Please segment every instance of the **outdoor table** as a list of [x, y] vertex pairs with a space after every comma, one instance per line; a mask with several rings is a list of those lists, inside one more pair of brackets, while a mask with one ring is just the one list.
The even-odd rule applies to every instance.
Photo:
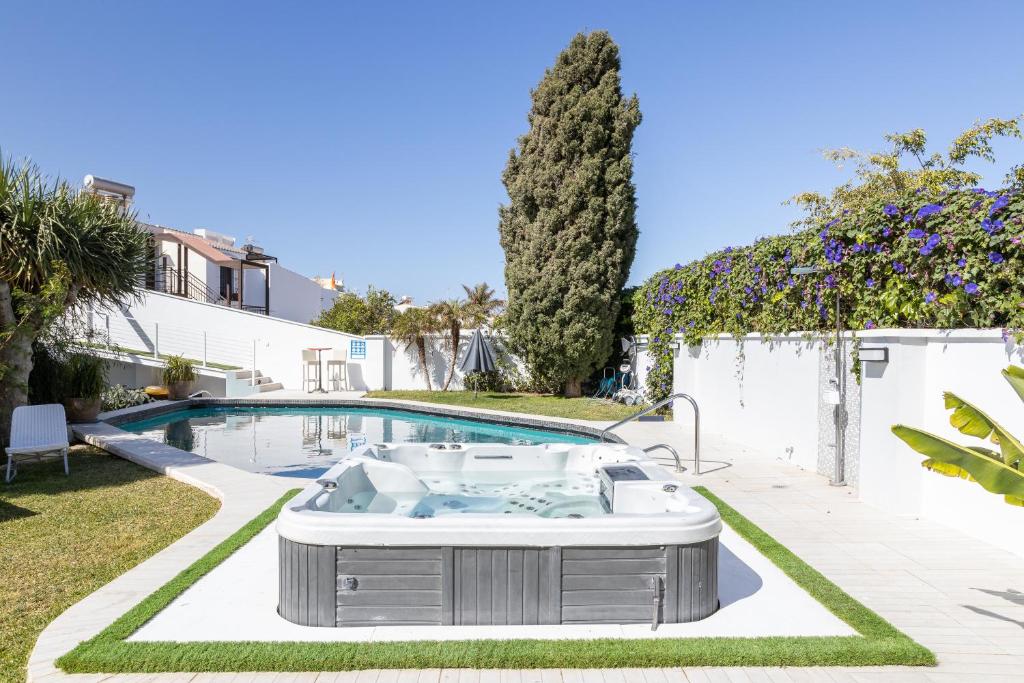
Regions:
[[327, 393], [325, 389], [322, 386], [322, 366], [321, 355], [322, 351], [328, 350], [332, 347], [310, 347], [305, 350], [315, 351], [317, 355], [318, 372], [317, 375], [318, 383], [316, 389], [315, 389], [309, 393]]

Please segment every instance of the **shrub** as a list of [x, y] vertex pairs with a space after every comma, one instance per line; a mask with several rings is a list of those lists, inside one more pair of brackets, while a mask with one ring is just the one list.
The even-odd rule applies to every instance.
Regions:
[[[940, 192], [917, 191], [891, 201], [873, 200], [826, 222], [790, 234], [762, 239], [749, 246], [725, 248], [696, 261], [656, 273], [639, 289], [634, 299], [637, 330], [649, 334], [652, 363], [647, 384], [653, 400], [666, 396], [671, 388], [672, 339], [680, 333], [687, 344], [699, 344], [704, 337], [726, 333], [738, 336], [749, 333], [826, 332], [835, 328], [835, 298], [841, 296], [841, 325], [854, 330], [882, 327], [923, 328], [1004, 328], [1004, 336], [1024, 329], [1024, 293], [1019, 284], [1024, 276], [1024, 253], [1020, 247], [1024, 231], [1024, 194], [1010, 189], [991, 191], [979, 188]], [[814, 265], [822, 269], [813, 275], [793, 276], [789, 270], [795, 265]]]
[[192, 361], [182, 356], [173, 355], [166, 358], [166, 366], [163, 372], [163, 381], [167, 386], [176, 383], [194, 381], [196, 376]]
[[107, 388], [102, 394], [102, 411], [118, 410], [148, 403], [153, 400], [143, 389], [131, 388], [119, 384]]
[[396, 299], [386, 290], [379, 290], [370, 285], [364, 298], [353, 292], [344, 292], [336, 298], [331, 308], [321, 313], [321, 315], [310, 323], [317, 326], [357, 335], [386, 334], [390, 332], [397, 313], [395, 309]]
[[106, 362], [101, 358], [83, 353], [74, 353], [69, 355], [61, 367], [60, 374], [60, 392], [63, 399], [74, 398], [84, 398], [89, 399], [101, 396], [107, 385], [106, 374]]

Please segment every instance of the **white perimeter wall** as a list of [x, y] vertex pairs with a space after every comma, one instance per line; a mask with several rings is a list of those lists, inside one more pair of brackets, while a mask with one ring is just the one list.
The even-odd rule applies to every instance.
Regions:
[[[151, 352], [158, 341], [160, 354], [180, 354], [202, 361], [205, 352], [208, 361], [251, 368], [255, 345], [255, 368], [283, 385], [287, 389], [300, 389], [302, 384], [301, 351], [308, 347], [351, 348], [350, 341], [364, 338], [317, 327], [213, 304], [207, 304], [157, 292], [144, 291], [142, 300], [126, 309], [93, 313], [93, 325], [99, 331], [105, 331], [108, 315], [111, 341], [123, 348]], [[385, 386], [385, 337], [368, 337], [366, 360], [349, 359], [350, 388], [361, 390], [379, 389]]]
[[[318, 317], [322, 311], [329, 309], [339, 294], [337, 291], [325, 289], [312, 280], [271, 261], [270, 266], [270, 315], [301, 323], [308, 323]], [[258, 297], [262, 300], [263, 296], [262, 291]], [[263, 286], [261, 281], [259, 287]]]
[[[1024, 406], [999, 373], [1008, 363], [1022, 364], [1021, 349], [1003, 341], [999, 330], [875, 330], [858, 332], [862, 347], [888, 347], [889, 363], [862, 363], [860, 442], [859, 454], [847, 453], [848, 458], [859, 457], [859, 498], [868, 503], [898, 514], [928, 518], [1024, 556], [1024, 509], [1005, 504], [1001, 496], [990, 494], [975, 483], [930, 473], [919, 465], [923, 458], [890, 433], [890, 427], [897, 422], [919, 427], [963, 444], [982, 444], [951, 427], [943, 403], [942, 392], [951, 391], [976, 404], [1017, 435], [1024, 435]], [[770, 342], [755, 335], [742, 339], [744, 363], [737, 363], [738, 342], [730, 338], [709, 339], [700, 348], [682, 346], [675, 360], [674, 390], [694, 394], [702, 409], [702, 427], [812, 470], [816, 469], [818, 421], [818, 348], [796, 335]], [[689, 419], [682, 410], [680, 419]]]
[[[817, 464], [818, 384], [818, 344], [799, 337], [787, 337], [769, 343], [756, 334], [739, 340], [729, 337], [709, 339], [701, 347], [691, 347], [681, 343], [675, 354], [673, 390], [695, 396], [701, 410], [702, 429], [727, 436], [733, 441], [747, 445], [813, 471]], [[685, 407], [679, 411], [677, 419], [692, 421]]]

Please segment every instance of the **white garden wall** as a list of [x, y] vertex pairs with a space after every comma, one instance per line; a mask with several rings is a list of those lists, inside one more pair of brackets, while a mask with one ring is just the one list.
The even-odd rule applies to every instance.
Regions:
[[[898, 514], [927, 517], [1024, 556], [1023, 509], [1005, 504], [1001, 496], [991, 495], [975, 483], [930, 473], [919, 465], [923, 459], [890, 432], [891, 425], [901, 423], [923, 428], [963, 444], [973, 441], [950, 426], [941, 395], [949, 390], [974, 403], [1016, 434], [1024, 434], [1024, 406], [999, 373], [1008, 363], [1022, 363], [1021, 349], [1003, 341], [999, 330], [875, 330], [857, 332], [862, 348], [888, 348], [888, 363], [863, 362], [861, 385], [851, 382], [847, 389], [860, 402], [846, 430], [859, 434], [859, 448], [847, 450], [847, 461], [854, 460], [856, 476], [852, 481], [863, 501]], [[738, 341], [731, 338], [712, 338], [699, 347], [681, 347], [674, 362], [674, 389], [693, 394], [701, 405], [703, 427], [806, 468], [821, 471], [819, 446], [821, 388], [832, 376], [820, 370], [821, 342], [808, 342], [799, 334], [771, 340], [752, 335]]]
[[[818, 342], [810, 342], [798, 336], [788, 337], [769, 342], [755, 334], [740, 340], [728, 337], [710, 339], [700, 347], [691, 347], [681, 343], [675, 354], [673, 391], [686, 393], [695, 397], [701, 409], [702, 429], [727, 436], [735, 442], [746, 444], [807, 469], [815, 469], [818, 455]], [[691, 420], [686, 410], [680, 412], [679, 419]]]
[[366, 342], [366, 358], [349, 360], [350, 388], [359, 390], [378, 389], [385, 387], [384, 338], [364, 338], [278, 318], [190, 300], [176, 296], [144, 291], [141, 300], [124, 310], [97, 311], [92, 314], [92, 324], [102, 339], [108, 332], [112, 342], [119, 347], [148, 353], [179, 354], [196, 360], [237, 366], [247, 369], [253, 367], [290, 389], [300, 389], [302, 384], [301, 351], [308, 347], [350, 348], [353, 341]]
[[325, 289], [314, 281], [271, 261], [269, 265], [270, 289], [270, 315], [301, 323], [307, 323], [319, 317], [320, 313], [331, 308], [339, 293], [334, 290]]

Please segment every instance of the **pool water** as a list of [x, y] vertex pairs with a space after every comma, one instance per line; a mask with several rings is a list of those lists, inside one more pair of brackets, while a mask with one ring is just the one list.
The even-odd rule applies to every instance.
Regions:
[[587, 517], [607, 513], [599, 494], [599, 480], [595, 473], [569, 472], [547, 473], [510, 471], [497, 473], [432, 472], [421, 479], [430, 491], [426, 494], [367, 491], [359, 492], [331, 506], [333, 512], [395, 514], [418, 518], [427, 518], [448, 514], [479, 513], [508, 514], [532, 514], [543, 517]]
[[524, 445], [543, 443], [590, 444], [594, 439], [569, 434], [394, 410], [359, 408], [204, 407], [179, 411], [121, 425], [122, 429], [250, 472], [297, 477], [317, 477], [355, 447], [368, 443], [422, 442], [498, 443]]

